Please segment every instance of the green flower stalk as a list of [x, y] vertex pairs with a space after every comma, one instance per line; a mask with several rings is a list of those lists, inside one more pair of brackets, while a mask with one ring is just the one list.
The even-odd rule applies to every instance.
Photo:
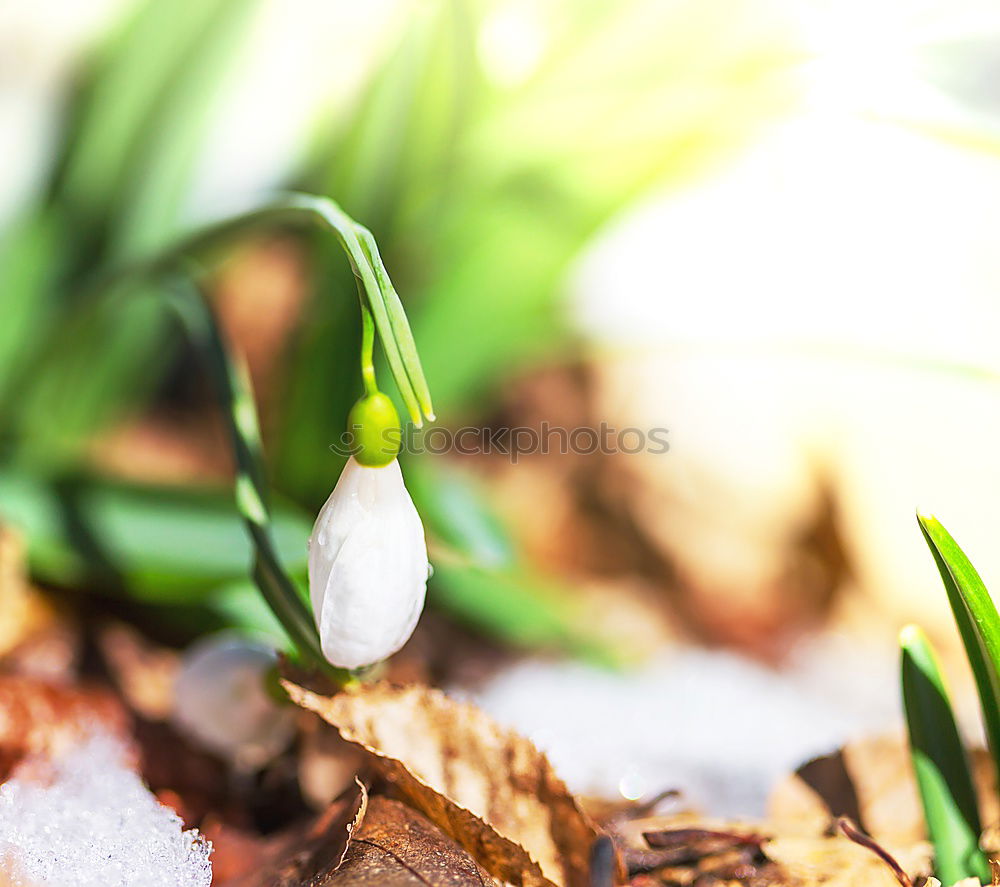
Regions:
[[352, 454], [359, 464], [371, 467], [380, 467], [390, 464], [396, 457], [401, 447], [402, 431], [398, 414], [390, 398], [378, 390], [373, 361], [374, 327], [371, 313], [362, 301], [363, 335], [361, 353], [361, 372], [365, 395], [353, 406], [348, 416], [348, 432], [352, 447]]
[[[330, 199], [293, 193], [265, 207], [206, 228], [164, 252], [101, 280], [98, 291], [118, 299], [135, 284], [157, 278], [170, 282], [169, 299], [182, 321], [186, 332], [205, 357], [229, 431], [237, 468], [235, 498], [254, 548], [253, 580], [301, 655], [345, 681], [349, 676], [341, 669], [370, 664], [398, 649], [411, 633], [422, 608], [428, 568], [422, 525], [404, 486], [396, 458], [401, 442], [401, 423], [391, 400], [377, 388], [372, 360], [376, 334], [408, 414], [415, 425], [434, 418], [432, 402], [407, 319], [370, 232], [350, 218]], [[198, 270], [195, 261], [204, 261], [234, 240], [257, 228], [302, 223], [319, 225], [339, 238], [357, 279], [363, 326], [361, 375], [365, 393], [352, 410], [348, 422], [355, 427], [355, 452], [333, 494], [318, 520], [310, 562], [313, 610], [278, 559], [272, 536], [258, 422], [245, 370], [232, 359], [209, 304], [193, 282]], [[329, 562], [314, 569], [321, 549]], [[349, 504], [334, 509], [334, 500]]]

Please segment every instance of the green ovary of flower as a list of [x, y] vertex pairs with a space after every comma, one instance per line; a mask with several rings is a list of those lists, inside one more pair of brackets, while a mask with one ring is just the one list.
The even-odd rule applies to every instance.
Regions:
[[390, 464], [396, 457], [400, 449], [402, 433], [398, 414], [390, 398], [380, 391], [367, 395], [358, 400], [348, 414], [348, 429], [351, 435], [353, 455], [357, 462], [368, 467], [380, 467]]

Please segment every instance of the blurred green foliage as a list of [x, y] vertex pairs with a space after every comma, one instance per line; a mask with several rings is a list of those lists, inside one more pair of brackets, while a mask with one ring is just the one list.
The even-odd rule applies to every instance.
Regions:
[[[787, 60], [786, 48], [759, 36], [722, 2], [546, 3], [553, 27], [535, 68], [515, 82], [502, 81], [483, 63], [482, 42], [501, 3], [438, 0], [402, 6], [408, 19], [351, 102], [322, 112], [307, 161], [287, 179], [293, 188], [331, 196], [372, 230], [408, 310], [438, 411], [444, 422], [476, 421], [506, 378], [533, 360], [567, 354], [570, 343], [560, 307], [560, 286], [569, 265], [591, 235], [620, 208], [666, 178], [681, 175], [741, 139], [753, 122], [785, 99], [773, 76]], [[149, 401], [177, 359], [176, 335], [155, 289], [132, 294], [109, 311], [93, 294], [108, 272], [164, 248], [183, 233], [183, 212], [217, 101], [257, 5], [247, 0], [146, 0], [93, 54], [65, 111], [60, 150], [46, 185], [7, 232], [0, 247], [0, 281], [5, 321], [0, 327], [0, 438], [5, 466], [0, 477], [0, 510], [27, 528], [36, 575], [48, 581], [107, 590], [110, 585], [149, 602], [190, 601], [193, 592], [223, 590], [229, 613], [236, 611], [248, 556], [235, 512], [202, 490], [151, 490], [103, 480], [86, 471], [85, 444], [91, 437]], [[314, 292], [284, 362], [279, 414], [267, 439], [273, 485], [292, 502], [278, 511], [279, 546], [295, 569], [301, 569], [309, 513], [324, 500], [341, 467], [329, 449], [358, 393], [359, 323], [354, 278], [337, 244], [317, 234], [308, 241]], [[602, 644], [576, 625], [568, 599], [523, 561], [482, 495], [441, 460], [406, 467], [419, 508], [447, 557], [431, 587], [431, 601], [485, 631], [522, 645], [558, 647], [593, 654]]]
[[182, 231], [181, 213], [227, 68], [254, 9], [254, 0], [182, 0], [171, 4], [151, 2], [141, 4], [91, 59], [66, 110], [59, 152], [38, 200], [25, 208], [3, 243], [4, 307], [18, 318], [16, 330], [0, 341], [3, 393], [0, 433], [12, 451], [35, 462], [72, 458], [88, 435], [116, 419], [151, 395], [169, 368], [169, 320], [155, 303], [137, 298], [124, 316], [93, 310], [90, 288], [98, 274], [165, 246]]
[[[490, 396], [511, 371], [535, 359], [559, 357], [569, 346], [560, 288], [569, 264], [600, 226], [625, 205], [669, 177], [680, 177], [746, 138], [752, 126], [785, 100], [774, 76], [789, 59], [784, 46], [745, 34], [738, 13], [722, 17], [718, 3], [555, 4], [549, 7], [563, 15], [563, 29], [533, 75], [515, 86], [501, 85], [488, 75], [475, 49], [498, 3], [437, 2], [421, 8], [347, 114], [324, 124], [310, 163], [296, 183], [301, 189], [331, 196], [374, 231], [398, 289], [403, 292], [439, 414], [448, 421], [475, 420], [491, 402]], [[276, 473], [282, 485], [304, 499], [316, 493], [315, 457], [340, 430], [340, 420], [356, 394], [356, 386], [342, 385], [356, 334], [343, 332], [343, 305], [354, 284], [335, 251], [318, 264], [318, 297], [302, 334], [287, 381], [287, 409], [277, 449]], [[731, 30], [720, 36], [705, 29], [725, 19]], [[336, 407], [326, 413], [313, 408], [320, 401]]]

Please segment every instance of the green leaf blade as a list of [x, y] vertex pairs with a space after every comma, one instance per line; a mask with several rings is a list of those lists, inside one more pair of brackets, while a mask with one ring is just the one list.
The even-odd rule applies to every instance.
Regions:
[[941, 575], [977, 686], [988, 743], [995, 762], [1000, 760], [1000, 617], [989, 593], [971, 562], [949, 533], [935, 517], [928, 515], [918, 515], [919, 525]]
[[902, 690], [914, 771], [935, 856], [936, 874], [948, 885], [970, 877], [989, 880], [989, 866], [979, 847], [981, 827], [967, 754], [960, 737], [951, 705], [935, 655], [925, 634], [917, 627], [910, 625], [900, 633]]
[[[208, 590], [246, 578], [254, 552], [230, 493], [223, 488], [160, 487], [91, 475], [52, 473], [7, 467], [0, 469], [0, 518], [23, 532], [27, 540], [30, 567], [37, 578], [50, 584], [112, 594], [126, 594], [145, 604], [181, 605], [198, 603]], [[305, 575], [307, 553], [305, 543], [312, 525], [307, 515], [282, 500], [271, 511], [276, 549], [293, 576]]]

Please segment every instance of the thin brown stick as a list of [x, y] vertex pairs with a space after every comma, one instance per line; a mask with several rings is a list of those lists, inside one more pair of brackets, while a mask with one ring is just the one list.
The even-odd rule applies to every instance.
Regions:
[[876, 854], [891, 870], [902, 887], [913, 887], [913, 882], [892, 855], [869, 836], [861, 832], [848, 817], [840, 817], [837, 824], [839, 829], [846, 837]]

